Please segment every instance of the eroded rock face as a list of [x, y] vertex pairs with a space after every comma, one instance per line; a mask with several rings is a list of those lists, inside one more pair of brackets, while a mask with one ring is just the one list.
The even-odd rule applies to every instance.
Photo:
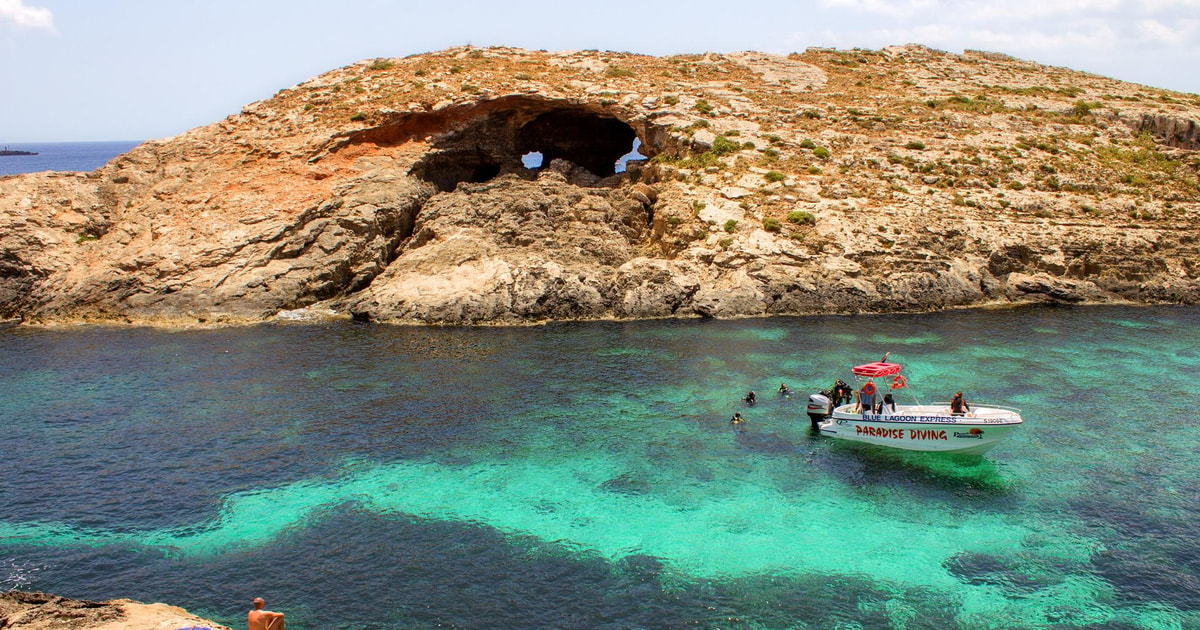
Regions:
[[[247, 107], [238, 115], [174, 138], [147, 143], [91, 174], [38, 174], [0, 178], [0, 317], [37, 322], [92, 320], [178, 325], [264, 320], [282, 313], [331, 312], [380, 322], [519, 323], [575, 318], [728, 317], [769, 314], [919, 310], [1013, 302], [1200, 302], [1197, 232], [1200, 156], [1194, 152], [1200, 104], [1179, 95], [1149, 99], [1146, 88], [979, 52], [956, 56], [909, 45], [879, 52], [815, 50], [785, 58], [755, 53], [658, 58], [603, 52], [539, 53], [509, 49], [457, 49], [399, 60], [377, 60], [339, 69]], [[638, 141], [640, 157], [617, 166]]]
[[338, 303], [363, 319], [463, 323], [532, 321], [606, 316], [612, 304], [611, 271], [632, 259], [650, 228], [648, 208], [629, 188], [582, 187], [569, 184], [562, 174], [550, 171], [531, 181], [510, 175], [482, 184], [461, 184], [454, 192], [438, 195], [423, 207], [412, 236], [399, 251], [396, 260], [368, 288]]
[[431, 185], [386, 167], [371, 169], [329, 191], [328, 197], [281, 211], [267, 198], [239, 197], [237, 207], [175, 205], [169, 195], [147, 199], [144, 213], [131, 208], [118, 212], [91, 209], [92, 213], [56, 211], [56, 204], [25, 196], [19, 203], [31, 208], [5, 231], [5, 275], [0, 278], [0, 294], [14, 297], [0, 304], [0, 314], [50, 320], [77, 317], [146, 321], [244, 319], [263, 319], [282, 309], [302, 306], [365, 286], [389, 263], [395, 246], [410, 233], [417, 209], [433, 192]]
[[1162, 143], [1169, 146], [1182, 149], [1193, 150], [1200, 149], [1200, 124], [1195, 120], [1191, 120], [1165, 115], [1156, 115], [1144, 114], [1138, 126], [1140, 131], [1149, 133]]
[[205, 627], [215, 630], [230, 630], [226, 627], [192, 615], [183, 609], [163, 604], [144, 604], [125, 599], [98, 602], [71, 599], [38, 592], [9, 591], [0, 594], [0, 628], [15, 630], [156, 630], [182, 628]]

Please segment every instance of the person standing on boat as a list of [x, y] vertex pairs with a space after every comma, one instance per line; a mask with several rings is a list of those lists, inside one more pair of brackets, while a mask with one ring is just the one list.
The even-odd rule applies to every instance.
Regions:
[[963, 416], [970, 412], [970, 408], [965, 400], [961, 391], [957, 391], [950, 404], [951, 414], [957, 416]]
[[869, 414], [874, 412], [875, 398], [877, 390], [873, 382], [869, 381], [863, 385], [858, 394], [859, 412], [863, 414]]

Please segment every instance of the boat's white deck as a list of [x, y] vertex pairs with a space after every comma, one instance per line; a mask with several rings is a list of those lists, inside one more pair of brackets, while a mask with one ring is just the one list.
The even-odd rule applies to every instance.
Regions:
[[[868, 421], [921, 423], [923, 418], [927, 422], [934, 422], [940, 424], [997, 424], [1022, 423], [1019, 410], [997, 406], [972, 406], [970, 413], [960, 416], [952, 414], [948, 403], [938, 403], [922, 405], [897, 405], [896, 414], [867, 414]], [[861, 418], [855, 402], [837, 407], [834, 411], [834, 417], [849, 418]]]

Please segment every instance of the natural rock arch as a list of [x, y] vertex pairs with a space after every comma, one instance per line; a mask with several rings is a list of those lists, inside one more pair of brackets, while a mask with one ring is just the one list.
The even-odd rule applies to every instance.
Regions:
[[[601, 178], [614, 174], [617, 161], [631, 150], [640, 134], [634, 127], [614, 113], [585, 105], [549, 99], [517, 96], [436, 111], [406, 114], [374, 128], [354, 133], [331, 151], [336, 151], [347, 144], [395, 145], [414, 140], [427, 142], [431, 149], [411, 167], [410, 174], [433, 184], [439, 191], [447, 192], [464, 182], [483, 182], [505, 173], [524, 173], [527, 169], [521, 157], [533, 153], [541, 153], [543, 167], [560, 158], [584, 168]], [[654, 155], [654, 137], [642, 137], [641, 154], [648, 156]]]
[[542, 153], [544, 166], [556, 159], [564, 159], [588, 170], [597, 176], [604, 177], [614, 174], [616, 161], [631, 150], [636, 134], [632, 127], [617, 118], [600, 116], [584, 109], [557, 109], [540, 115], [517, 130], [516, 147], [519, 154], [533, 152]]

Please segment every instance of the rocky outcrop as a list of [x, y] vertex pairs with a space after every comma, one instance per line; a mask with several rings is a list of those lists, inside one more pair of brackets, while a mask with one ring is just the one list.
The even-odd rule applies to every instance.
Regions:
[[335, 314], [377, 321], [460, 324], [582, 319], [908, 311], [1023, 302], [1200, 302], [1197, 232], [1200, 184], [1194, 120], [1200, 119], [1200, 99], [976, 51], [959, 56], [908, 45], [876, 51], [814, 49], [786, 57], [749, 53], [658, 58], [596, 51], [553, 53], [467, 47], [403, 59], [367, 61], [322, 75], [215, 124], [141, 146], [93, 173], [48, 173], [0, 178], [0, 317], [42, 322], [89, 320], [188, 325]]
[[144, 604], [126, 599], [98, 602], [70, 599], [38, 592], [9, 591], [0, 595], [0, 628], [16, 630], [175, 630], [181, 628], [208, 628], [212, 630], [229, 630], [229, 628], [195, 616], [180, 608], [161, 604]]
[[1197, 121], [1178, 118], [1173, 116], [1144, 114], [1138, 126], [1139, 130], [1151, 134], [1160, 142], [1165, 145], [1182, 149], [1193, 150], [1200, 149], [1200, 125]]

